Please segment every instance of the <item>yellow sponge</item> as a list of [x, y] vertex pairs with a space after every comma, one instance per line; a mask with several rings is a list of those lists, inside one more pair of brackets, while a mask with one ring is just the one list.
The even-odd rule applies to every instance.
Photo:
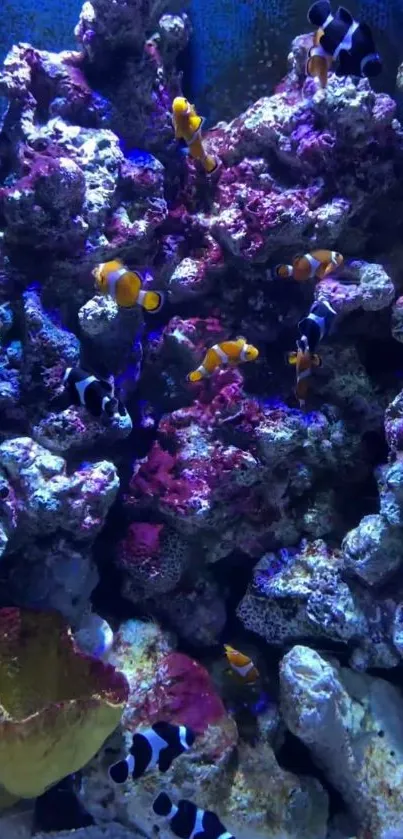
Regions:
[[0, 610], [0, 783], [9, 794], [19, 797], [33, 798], [64, 777], [80, 769], [91, 759], [118, 724], [128, 697], [128, 684], [124, 675], [111, 666], [80, 652], [75, 646], [70, 631], [57, 613], [41, 613], [11, 608]]

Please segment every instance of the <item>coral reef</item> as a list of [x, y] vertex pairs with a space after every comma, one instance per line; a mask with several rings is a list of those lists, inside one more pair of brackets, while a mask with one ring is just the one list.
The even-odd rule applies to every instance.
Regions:
[[14, 601], [28, 607], [57, 609], [71, 621], [84, 611], [90, 595], [98, 580], [97, 572], [91, 560], [91, 543], [100, 531], [109, 508], [116, 496], [119, 481], [114, 465], [105, 461], [86, 464], [68, 475], [65, 460], [52, 454], [31, 439], [17, 437], [4, 442], [0, 447], [0, 469], [2, 492], [2, 501], [0, 513], [0, 547], [5, 561], [9, 559], [8, 586]]
[[79, 653], [61, 619], [55, 614], [47, 614], [11, 609], [0, 610], [1, 633], [0, 652], [1, 684], [1, 749], [2, 753], [0, 782], [9, 793], [24, 798], [32, 798], [42, 793], [51, 784], [82, 767], [94, 754], [118, 724], [128, 695], [128, 687], [124, 676], [111, 666]]
[[[300, 779], [281, 769], [268, 742], [262, 742], [258, 749], [238, 743], [238, 764], [235, 774], [231, 759], [237, 738], [235, 723], [227, 717], [221, 702], [214, 693], [207, 673], [200, 666], [183, 655], [171, 650], [170, 643], [153, 625], [129, 622], [120, 631], [113, 660], [126, 674], [132, 687], [122, 726], [131, 731], [141, 720], [150, 722], [164, 710], [164, 718], [174, 720], [179, 716], [182, 722], [193, 725], [199, 736], [192, 751], [175, 763], [164, 778], [164, 788], [168, 785], [175, 797], [194, 797], [201, 806], [208, 806], [219, 812], [229, 829], [236, 824], [239, 836], [273, 837], [277, 836], [321, 839], [324, 833], [327, 816], [327, 796], [317, 781], [308, 778]], [[130, 784], [130, 794], [111, 785], [106, 776], [105, 764], [112, 761], [118, 744], [111, 740], [107, 749], [89, 765], [84, 774], [83, 799], [86, 806], [101, 823], [116, 817], [127, 825], [140, 828], [149, 837], [153, 831], [153, 817], [150, 804], [162, 786], [157, 772]], [[159, 835], [167, 839], [170, 831], [162, 826]]]
[[[330, 77], [325, 91], [304, 73], [312, 36], [303, 34], [292, 43], [288, 73], [274, 93], [250, 102], [242, 114], [203, 133], [204, 149], [220, 163], [211, 176], [175, 142], [170, 110], [173, 97], [182, 94], [178, 57], [188, 44], [190, 24], [182, 3], [94, 0], [84, 3], [76, 30], [79, 51], [55, 53], [20, 42], [10, 50], [0, 74], [0, 93], [8, 102], [0, 130], [0, 600], [0, 670], [2, 786], [0, 806], [10, 806], [15, 797], [35, 797], [68, 774], [81, 771], [75, 790], [96, 824], [82, 829], [83, 839], [121, 839], [127, 835], [156, 836], [152, 802], [162, 789], [213, 810], [237, 839], [241, 839], [387, 839], [389, 830], [402, 831], [400, 740], [401, 695], [390, 681], [403, 665], [403, 396], [402, 385], [403, 285], [401, 244], [403, 136], [394, 101], [362, 79]], [[127, 753], [134, 733], [160, 721], [192, 727], [197, 739], [163, 777], [156, 769], [119, 787], [108, 775], [108, 767]], [[309, 362], [306, 400], [295, 394], [296, 370], [290, 363], [303, 318], [316, 300], [329, 303], [336, 314]], [[337, 266], [323, 278], [282, 278], [276, 267], [317, 249], [337, 250]], [[130, 308], [98, 278], [109, 260], [120, 260], [126, 280], [141, 287]], [[253, 683], [228, 670], [221, 644], [233, 643], [252, 660]], [[258, 350], [255, 357], [230, 358], [218, 344], [242, 336]], [[213, 346], [218, 362], [213, 375], [190, 376]], [[165, 302], [153, 313], [146, 303], [155, 288]], [[80, 379], [71, 392], [66, 369], [80, 366]], [[385, 680], [365, 673], [370, 668], [383, 668]], [[172, 835], [162, 824], [159, 839]]]

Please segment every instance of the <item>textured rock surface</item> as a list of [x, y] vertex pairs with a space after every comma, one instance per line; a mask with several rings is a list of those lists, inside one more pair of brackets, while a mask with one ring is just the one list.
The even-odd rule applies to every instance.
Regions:
[[370, 663], [374, 666], [394, 667], [398, 661], [392, 638], [392, 628], [396, 607], [393, 597], [376, 603], [367, 589], [358, 585], [345, 575], [345, 559], [340, 553], [329, 551], [322, 540], [311, 543], [303, 543], [298, 550], [266, 554], [255, 566], [252, 581], [237, 610], [238, 615], [247, 629], [256, 632], [268, 642], [279, 646], [299, 640], [311, 639], [313, 644], [320, 643], [319, 639], [326, 638], [333, 642], [348, 643], [352, 654], [352, 666], [364, 670]]
[[397, 689], [383, 680], [353, 673], [346, 669], [334, 666], [308, 647], [296, 646], [284, 657], [280, 672], [283, 715], [290, 730], [306, 744], [331, 783], [338, 789], [357, 820], [359, 838], [369, 835], [375, 839], [388, 835], [388, 830], [394, 830], [397, 836], [403, 829], [403, 808], [400, 790], [403, 769], [402, 756], [402, 697]]
[[[302, 839], [320, 839], [324, 834], [327, 816], [327, 797], [319, 783], [309, 778], [301, 780], [280, 768], [271, 747], [263, 739], [257, 748], [238, 743], [238, 764], [235, 775], [231, 759], [237, 739], [236, 727], [213, 697], [207, 695], [208, 683], [199, 666], [189, 667], [185, 657], [169, 651], [170, 642], [154, 627], [130, 621], [118, 637], [115, 662], [120, 661], [131, 685], [131, 695], [122, 725], [130, 731], [141, 720], [152, 720], [154, 714], [161, 714], [161, 700], [164, 695], [165, 717], [173, 719], [168, 707], [176, 695], [173, 707], [184, 722], [193, 725], [199, 736], [193, 749], [174, 763], [162, 783], [158, 773], [152, 773], [135, 783], [129, 782], [124, 790], [112, 786], [105, 773], [105, 766], [119, 756], [116, 750], [119, 746], [114, 737], [107, 751], [90, 765], [84, 776], [83, 799], [87, 808], [101, 821], [117, 818], [144, 831], [147, 837], [152, 835], [155, 818], [150, 811], [153, 797], [161, 789], [168, 786], [174, 799], [185, 796], [219, 813], [229, 830], [236, 830], [239, 837], [255, 836], [259, 839], [272, 839], [280, 834], [286, 837], [298, 836]], [[159, 835], [167, 839], [170, 831], [161, 823]]]
[[[82, 796], [97, 820], [113, 833], [118, 823], [155, 836], [151, 802], [165, 780], [154, 773], [119, 790], [108, 781], [107, 766], [126, 752], [133, 730], [161, 718], [191, 725], [198, 734], [195, 747], [174, 764], [166, 780], [174, 798], [184, 796], [215, 810], [238, 839], [351, 839], [355, 829], [344, 828], [331, 785], [363, 822], [357, 839], [386, 839], [387, 823], [400, 830], [397, 790], [400, 766], [390, 733], [378, 736], [377, 721], [399, 702], [385, 698], [388, 689], [356, 674], [371, 667], [395, 668], [402, 660], [403, 433], [401, 396], [402, 190], [403, 137], [394, 102], [365, 81], [330, 77], [326, 92], [304, 74], [311, 35], [293, 43], [288, 74], [272, 97], [258, 85], [244, 113], [203, 133], [206, 148], [221, 161], [216, 174], [207, 180], [198, 161], [183, 153], [174, 141], [170, 112], [172, 97], [181, 93], [176, 58], [188, 43], [190, 24], [182, 8], [132, 0], [94, 0], [84, 5], [76, 31], [81, 53], [47, 53], [22, 42], [12, 49], [0, 74], [0, 91], [8, 101], [0, 139], [0, 602], [57, 611], [68, 619], [84, 649], [123, 668], [131, 686], [121, 728], [84, 772]], [[304, 679], [324, 667], [317, 695], [305, 715], [304, 685], [282, 704], [286, 724], [310, 747], [314, 761], [300, 768], [278, 707], [278, 660], [295, 641], [332, 648], [356, 673], [336, 670], [311, 649]], [[313, 370], [304, 412], [295, 396], [295, 371], [283, 358], [295, 345], [299, 321], [317, 299], [331, 302], [337, 317], [318, 348], [323, 364]], [[70, 404], [62, 383], [65, 367], [77, 364], [111, 382], [129, 411], [125, 421], [99, 420]], [[112, 258], [143, 274], [145, 288], [165, 292], [164, 306], [153, 316], [138, 305], [126, 310], [94, 290], [93, 268]], [[186, 379], [215, 343], [242, 335], [260, 350], [255, 363], [224, 367], [196, 385]], [[315, 248], [338, 250], [345, 264], [321, 281], [276, 280], [273, 268]], [[246, 629], [261, 636], [249, 653], [260, 671], [255, 683], [246, 687], [228, 676], [221, 644], [230, 640], [236, 620], [235, 646], [248, 652]], [[315, 760], [328, 776], [331, 810], [320, 783]], [[336, 762], [326, 750], [337, 733]], [[148, 616], [151, 623], [124, 620], [133, 615]], [[294, 650], [282, 664], [282, 685]]]

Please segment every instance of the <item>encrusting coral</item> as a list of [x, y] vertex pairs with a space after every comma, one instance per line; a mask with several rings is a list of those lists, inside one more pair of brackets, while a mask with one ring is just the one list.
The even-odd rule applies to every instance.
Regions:
[[76, 649], [66, 626], [58, 615], [11, 609], [0, 610], [0, 701], [1, 709], [0, 732], [0, 747], [1, 759], [0, 782], [9, 793], [18, 797], [31, 798], [38, 796], [50, 785], [81, 768], [88, 762], [119, 723], [129, 693], [126, 678], [111, 665], [85, 655]]

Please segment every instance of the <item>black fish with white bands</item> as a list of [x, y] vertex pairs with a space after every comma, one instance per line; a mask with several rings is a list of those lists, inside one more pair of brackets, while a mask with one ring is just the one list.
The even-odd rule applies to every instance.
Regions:
[[169, 826], [173, 834], [183, 839], [219, 839], [237, 839], [232, 834], [228, 832], [216, 814], [212, 811], [200, 809], [192, 802], [186, 799], [179, 800], [177, 805], [173, 804], [169, 796], [165, 793], [160, 793], [153, 804], [153, 809], [155, 814], [168, 820]]
[[116, 415], [125, 416], [127, 412], [123, 404], [115, 397], [114, 388], [114, 384], [106, 380], [99, 378], [78, 366], [73, 368], [67, 368], [64, 374], [63, 383], [72, 403], [76, 405], [85, 407], [90, 414], [95, 417], [99, 417], [104, 416], [109, 419]]
[[195, 740], [195, 734], [189, 727], [164, 722], [158, 722], [151, 727], [133, 735], [132, 745], [128, 754], [124, 759], [117, 762], [109, 768], [109, 776], [115, 784], [122, 784], [126, 782], [130, 775], [134, 781], [156, 767], [163, 773], [169, 769], [175, 759], [192, 746]]
[[374, 41], [370, 27], [365, 23], [356, 21], [348, 10], [340, 6], [333, 16], [329, 0], [318, 0], [310, 8], [308, 12], [308, 21], [322, 31], [322, 33], [318, 43], [324, 55], [336, 61], [335, 70], [337, 75], [342, 76], [350, 75], [372, 77], [377, 76], [382, 70], [382, 63], [379, 55], [376, 50]]
[[298, 328], [301, 338], [307, 337], [309, 352], [314, 353], [319, 343], [329, 332], [334, 319], [336, 316], [336, 312], [328, 301], [324, 300], [319, 300], [314, 302], [310, 310], [309, 314], [298, 323]]

